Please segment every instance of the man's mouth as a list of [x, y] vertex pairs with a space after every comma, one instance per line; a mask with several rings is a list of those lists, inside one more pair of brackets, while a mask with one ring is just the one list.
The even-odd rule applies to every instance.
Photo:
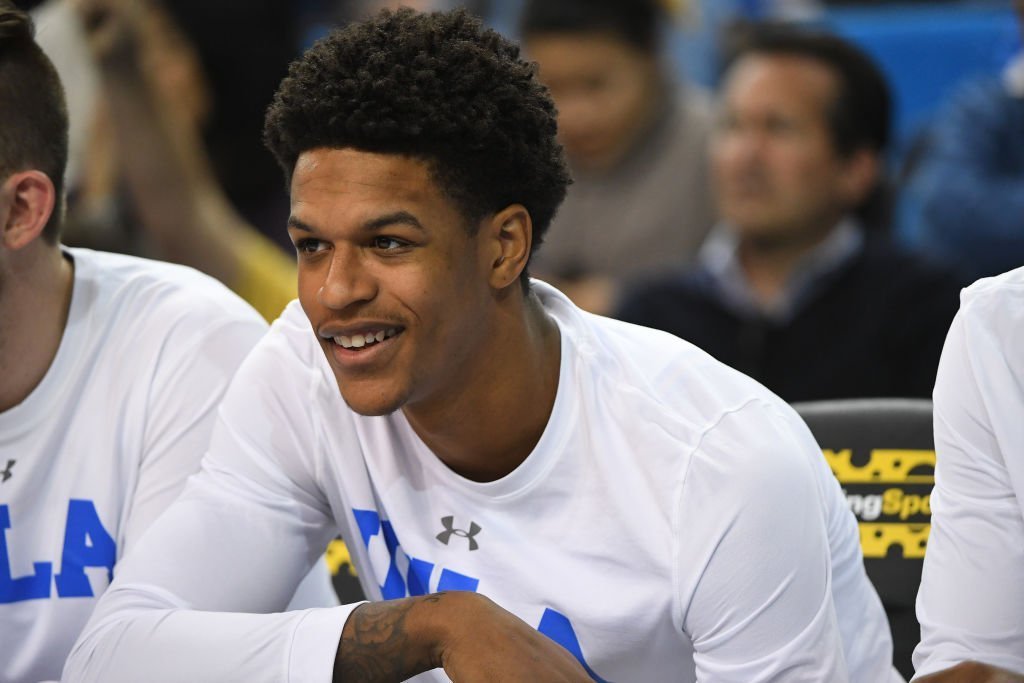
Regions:
[[344, 335], [340, 335], [331, 337], [334, 343], [345, 349], [360, 349], [372, 346], [393, 337], [401, 332], [401, 328], [388, 328], [375, 331], [368, 331], [362, 334]]

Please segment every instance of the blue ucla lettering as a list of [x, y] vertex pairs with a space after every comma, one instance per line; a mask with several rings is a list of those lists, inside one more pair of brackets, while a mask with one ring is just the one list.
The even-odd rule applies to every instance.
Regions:
[[435, 564], [415, 558], [410, 557], [409, 571], [407, 578], [407, 582], [409, 594], [413, 596], [424, 595], [429, 593], [429, 580]]
[[17, 578], [12, 578], [11, 565], [6, 540], [6, 529], [11, 528], [10, 512], [7, 505], [0, 505], [0, 603], [10, 603], [35, 599], [48, 598], [50, 594], [50, 585], [52, 569], [51, 562], [34, 562], [34, 574]]
[[0, 505], [0, 604], [36, 599], [45, 599], [51, 597], [51, 577], [57, 588], [57, 595], [62, 598], [77, 597], [92, 597], [94, 594], [85, 571], [85, 567], [102, 567], [107, 569], [108, 580], [112, 579], [112, 574], [116, 556], [116, 544], [101, 522], [93, 502], [89, 500], [71, 499], [68, 506], [61, 563], [61, 573], [54, 576], [51, 562], [34, 562], [34, 575], [13, 578], [5, 530], [12, 527], [8, 505]]
[[86, 567], [103, 567], [107, 569], [108, 581], [112, 580], [113, 569], [116, 558], [116, 543], [102, 525], [93, 502], [89, 500], [70, 499], [69, 503], [61, 565], [61, 573], [54, 576], [59, 597], [93, 597], [93, 592], [84, 569]]
[[[368, 549], [371, 541], [378, 533], [382, 535], [389, 557], [389, 565], [384, 584], [380, 586], [383, 598], [392, 599], [429, 594], [429, 583], [436, 564], [404, 554], [390, 520], [382, 520], [378, 512], [371, 510], [352, 509], [364, 544]], [[548, 607], [543, 613], [537, 630], [565, 648], [577, 659], [596, 683], [609, 683], [595, 673], [585, 660], [579, 640], [569, 619], [564, 615]], [[476, 592], [480, 580], [446, 568], [442, 568], [436, 591], [458, 590]], [[406, 577], [402, 577], [399, 568], [399, 557], [408, 559], [408, 569]]]
[[[429, 585], [435, 564], [404, 554], [390, 520], [381, 520], [377, 511], [352, 509], [364, 544], [368, 548], [372, 538], [380, 534], [384, 541], [389, 557], [389, 564], [384, 583], [380, 585], [383, 599], [396, 599], [408, 596], [423, 595], [430, 592]], [[479, 580], [448, 569], [442, 569], [436, 591], [454, 590], [475, 591], [479, 583]], [[407, 575], [403, 577], [399, 569], [399, 562], [402, 557], [408, 561]]]
[[586, 662], [577, 636], [569, 619], [564, 615], [548, 607], [544, 612], [537, 630], [561, 645], [577, 659], [592, 679], [598, 683], [609, 683], [596, 674]]

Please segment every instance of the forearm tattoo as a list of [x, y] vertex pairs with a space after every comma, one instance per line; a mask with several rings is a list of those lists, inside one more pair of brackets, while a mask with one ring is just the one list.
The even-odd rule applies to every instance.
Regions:
[[345, 627], [336, 659], [334, 671], [334, 683], [389, 683], [403, 681], [418, 673], [434, 668], [429, 648], [413, 640], [407, 630], [406, 620], [409, 613], [418, 603], [437, 603], [440, 598], [439, 593], [420, 597], [365, 604], [354, 611]]

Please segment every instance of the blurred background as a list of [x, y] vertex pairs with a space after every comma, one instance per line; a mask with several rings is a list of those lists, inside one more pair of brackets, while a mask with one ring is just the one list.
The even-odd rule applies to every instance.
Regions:
[[[150, 81], [163, 81], [163, 97], [175, 105], [185, 123], [197, 129], [214, 178], [240, 216], [283, 249], [290, 249], [283, 226], [288, 209], [279, 171], [260, 141], [263, 112], [291, 59], [332, 27], [391, 3], [347, 0], [149, 0], [162, 16], [145, 36]], [[962, 84], [981, 77], [998, 77], [1020, 48], [1020, 35], [1011, 0], [981, 0], [824, 2], [820, 0], [665, 0], [665, 50], [675, 79], [715, 91], [729, 34], [739, 22], [781, 20], [824, 27], [858, 43], [879, 62], [895, 93], [894, 136], [888, 159], [894, 179], [905, 178], [936, 114]], [[138, 225], [112, 149], [117, 137], [85, 35], [71, 0], [17, 3], [36, 17], [39, 39], [56, 63], [68, 91], [72, 125], [72, 161], [69, 170], [71, 225], [67, 232], [67, 242], [160, 256], [162, 247]], [[468, 7], [505, 35], [518, 36], [522, 0], [477, 0], [465, 2], [425, 1], [400, 3], [427, 9], [460, 5]], [[914, 232], [913, 216], [904, 216], [898, 231]]]

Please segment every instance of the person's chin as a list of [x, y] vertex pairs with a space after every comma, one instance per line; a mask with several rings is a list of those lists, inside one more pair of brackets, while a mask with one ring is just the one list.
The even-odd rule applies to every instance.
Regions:
[[353, 412], [366, 417], [383, 416], [389, 415], [400, 409], [405, 403], [404, 399], [396, 393], [385, 389], [366, 386], [359, 387], [343, 384], [339, 378], [338, 382], [340, 392], [345, 403]]

